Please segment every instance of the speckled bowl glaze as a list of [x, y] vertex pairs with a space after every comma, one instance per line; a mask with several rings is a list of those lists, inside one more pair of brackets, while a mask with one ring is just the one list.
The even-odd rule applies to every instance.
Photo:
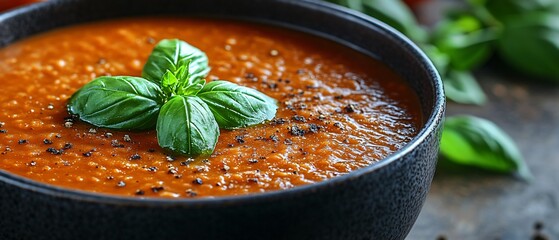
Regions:
[[409, 232], [421, 209], [434, 174], [444, 110], [444, 99], [441, 81], [434, 67], [420, 50], [402, 35], [376, 20], [359, 13], [318, 1], [302, 0], [208, 0], [196, 1], [174, 0], [51, 0], [46, 2], [13, 11], [0, 15], [0, 47], [34, 34], [63, 26], [102, 19], [144, 15], [161, 15], [210, 16], [251, 20], [295, 29], [328, 38], [380, 59], [402, 75], [415, 90], [420, 97], [425, 124], [416, 138], [399, 151], [376, 164], [330, 180], [288, 190], [243, 196], [194, 199], [143, 199], [102, 195], [59, 188], [28, 180], [0, 170], [0, 239], [322, 239], [403, 239]]

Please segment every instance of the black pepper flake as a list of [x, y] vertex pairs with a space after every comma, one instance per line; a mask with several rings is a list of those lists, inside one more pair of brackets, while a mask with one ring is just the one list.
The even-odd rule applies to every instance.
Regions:
[[90, 151], [86, 152], [85, 151], [82, 155], [85, 157], [91, 157], [92, 156], [92, 152]]
[[150, 148], [149, 147], [148, 152], [152, 153], [156, 151], [154, 148]]
[[292, 145], [293, 144], [292, 140], [288, 139], [285, 139], [284, 142], [285, 145]]
[[195, 184], [202, 185], [203, 183], [202, 179], [198, 178], [194, 179], [196, 180], [193, 180], [194, 185]]
[[57, 134], [56, 133], [55, 138], [62, 138], [61, 134]]
[[31, 161], [29, 164], [29, 166], [35, 166], [38, 164], [34, 161]]
[[24, 144], [28, 143], [28, 140], [24, 139], [20, 139], [19, 141], [18, 139], [18, 144]]
[[294, 125], [290, 127], [290, 134], [294, 136], [304, 136], [306, 133], [307, 132], [303, 129], [302, 129], [295, 125]]
[[186, 190], [186, 195], [190, 197], [196, 197], [198, 195], [195, 191], [188, 189], [190, 190]]
[[111, 146], [117, 148], [124, 148], [124, 145], [122, 144], [117, 140], [112, 140], [111, 142]]
[[271, 141], [276, 142], [280, 141], [279, 140], [278, 136], [276, 135], [272, 135], [269, 137]]
[[182, 166], [186, 166], [191, 165], [189, 164], [195, 161], [192, 159], [188, 159], [184, 161], [181, 161], [180, 164]]
[[252, 164], [257, 163], [258, 163], [259, 160], [257, 159], [249, 159], [248, 162]]
[[60, 155], [64, 152], [63, 149], [57, 149], [50, 147], [52, 148], [49, 148], [45, 151], [48, 152], [54, 155]]
[[123, 140], [126, 142], [131, 142], [132, 141], [129, 135], [124, 135]]
[[250, 73], [246, 73], [244, 77], [246, 78], [244, 79], [255, 81], [259, 80], [258, 79], [254, 74], [249, 72]]
[[343, 99], [343, 95], [338, 95], [333, 98], [337, 100]]
[[292, 120], [295, 121], [299, 122], [303, 122], [303, 123], [307, 121], [305, 117], [297, 115], [296, 115], [292, 117]]
[[239, 143], [241, 143], [239, 144], [245, 143], [244, 137], [246, 136], [243, 135], [237, 135], [236, 137], [235, 135], [235, 140]]
[[258, 178], [249, 178], [246, 180], [250, 183], [258, 183], [259, 182]]
[[277, 89], [278, 85], [277, 83], [268, 83], [267, 86], [271, 89]]
[[343, 125], [339, 122], [335, 122], [337, 123], [334, 123], [334, 126], [339, 128], [343, 130], [344, 129]]
[[320, 129], [321, 127], [316, 124], [312, 123], [308, 125], [308, 131], [312, 133], [317, 133]]
[[236, 145], [229, 143], [231, 144], [226, 145], [229, 147], [234, 147]]
[[153, 166], [150, 167], [149, 168], [148, 166], [147, 171], [151, 172], [155, 172], [159, 169], [157, 167]]
[[73, 144], [71, 143], [65, 143], [63, 147], [64, 150], [71, 149], [73, 146]]
[[113, 180], [114, 178], [114, 176], [110, 175], [105, 178], [108, 180]]
[[346, 105], [344, 109], [346, 112], [347, 113], [353, 113], [357, 111], [357, 109], [355, 105], [353, 104], [350, 104]]
[[173, 167], [170, 167], [167, 173], [169, 174], [173, 174], [174, 175], [178, 173], [178, 172], [177, 168]]
[[134, 154], [130, 156], [130, 160], [137, 160], [141, 159], [141, 156], [140, 155], [136, 153], [137, 154]]
[[157, 193], [164, 190], [164, 187], [162, 186], [154, 186], [156, 187], [151, 187], [152, 192]]
[[125, 187], [126, 185], [127, 184], [123, 181], [119, 181], [116, 186], [119, 187]]
[[171, 155], [167, 155], [166, 158], [166, 159], [168, 162], [172, 162], [176, 160], [176, 157]]
[[295, 107], [291, 104], [286, 104], [286, 108], [289, 110], [295, 111]]
[[542, 222], [538, 221], [534, 224], [534, 230], [539, 231], [543, 230], [544, 226], [544, 224]]
[[271, 120], [271, 124], [274, 125], [279, 125], [283, 124], [287, 122], [285, 119], [281, 118], [275, 118]]
[[0, 133], [7, 133], [7, 130], [3, 129], [0, 129]]
[[43, 142], [44, 144], [49, 145], [53, 143], [52, 141], [48, 139], [44, 139]]
[[139, 189], [135, 191], [135, 195], [136, 195], [140, 196], [145, 194], [145, 192], [143, 190]]

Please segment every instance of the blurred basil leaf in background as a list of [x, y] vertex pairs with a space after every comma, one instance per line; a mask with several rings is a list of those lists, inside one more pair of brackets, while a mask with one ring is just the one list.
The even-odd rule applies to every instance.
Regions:
[[447, 118], [444, 124], [444, 130], [442, 135], [441, 152], [445, 159], [456, 163], [478, 167], [491, 171], [506, 173], [514, 173], [523, 179], [530, 180], [532, 176], [527, 166], [524, 162], [523, 158], [517, 147], [510, 137], [496, 126], [495, 124], [485, 119], [471, 116], [455, 116]]
[[536, 11], [523, 14], [522, 17], [514, 18], [508, 18], [504, 24], [505, 26], [501, 37], [498, 42], [498, 50], [504, 61], [524, 72], [532, 75], [559, 82], [559, 13], [540, 12]]
[[367, 14], [376, 18], [386, 23], [407, 36], [415, 42], [424, 42], [428, 36], [426, 31], [417, 21], [411, 10], [401, 1], [387, 0], [326, 0], [329, 2], [335, 3]]
[[448, 55], [451, 67], [456, 70], [470, 70], [486, 62], [491, 55], [492, 51], [492, 44], [496, 38], [496, 34], [494, 30], [490, 28], [485, 28], [479, 20], [473, 16], [469, 15], [462, 15], [454, 19], [447, 19], [440, 22], [435, 29], [433, 34], [432, 41], [442, 52]]
[[451, 71], [447, 73], [444, 81], [443, 81], [446, 93], [448, 98], [458, 103], [479, 105], [483, 105], [487, 99], [482, 89], [477, 82], [470, 72], [464, 71]]

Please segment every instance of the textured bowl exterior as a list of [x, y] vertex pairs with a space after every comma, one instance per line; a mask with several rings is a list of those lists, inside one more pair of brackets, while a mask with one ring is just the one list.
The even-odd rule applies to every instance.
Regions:
[[174, 0], [52, 0], [0, 15], [0, 47], [31, 35], [58, 27], [89, 21], [131, 16], [168, 14], [191, 16], [209, 16], [252, 20], [300, 30], [325, 37], [359, 50], [383, 61], [402, 75], [420, 96], [426, 124], [417, 137], [401, 150], [376, 164], [330, 180], [288, 190], [244, 196], [200, 199], [142, 199], [102, 195], [59, 188], [28, 180], [0, 170], [0, 239], [322, 239], [403, 239], [408, 234], [420, 211], [431, 183], [435, 169], [444, 110], [444, 98], [440, 79], [433, 66], [418, 49], [400, 34], [371, 18], [327, 3], [308, 0], [210, 0], [196, 1]]

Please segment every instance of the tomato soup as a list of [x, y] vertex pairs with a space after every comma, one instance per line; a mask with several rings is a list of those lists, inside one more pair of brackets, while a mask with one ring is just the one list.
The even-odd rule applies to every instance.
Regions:
[[[423, 121], [417, 96], [396, 73], [380, 62], [334, 42], [294, 31], [254, 23], [205, 19], [163, 18], [141, 18], [108, 21], [70, 27], [42, 34], [0, 49], [0, 80], [2, 84], [0, 98], [0, 169], [37, 181], [62, 187], [100, 193], [144, 197], [209, 197], [255, 193], [287, 189], [332, 178], [375, 163], [401, 148], [417, 134]], [[143, 66], [156, 43], [169, 38], [178, 38], [204, 51], [208, 56], [211, 69], [206, 81], [222, 79], [256, 89], [277, 100], [279, 108], [275, 119], [256, 126], [234, 130], [222, 130], [215, 151], [209, 158], [197, 159], [170, 155], [158, 146], [155, 131], [128, 132], [99, 128], [69, 117], [66, 106], [68, 98], [85, 84], [99, 76], [140, 76]]]

